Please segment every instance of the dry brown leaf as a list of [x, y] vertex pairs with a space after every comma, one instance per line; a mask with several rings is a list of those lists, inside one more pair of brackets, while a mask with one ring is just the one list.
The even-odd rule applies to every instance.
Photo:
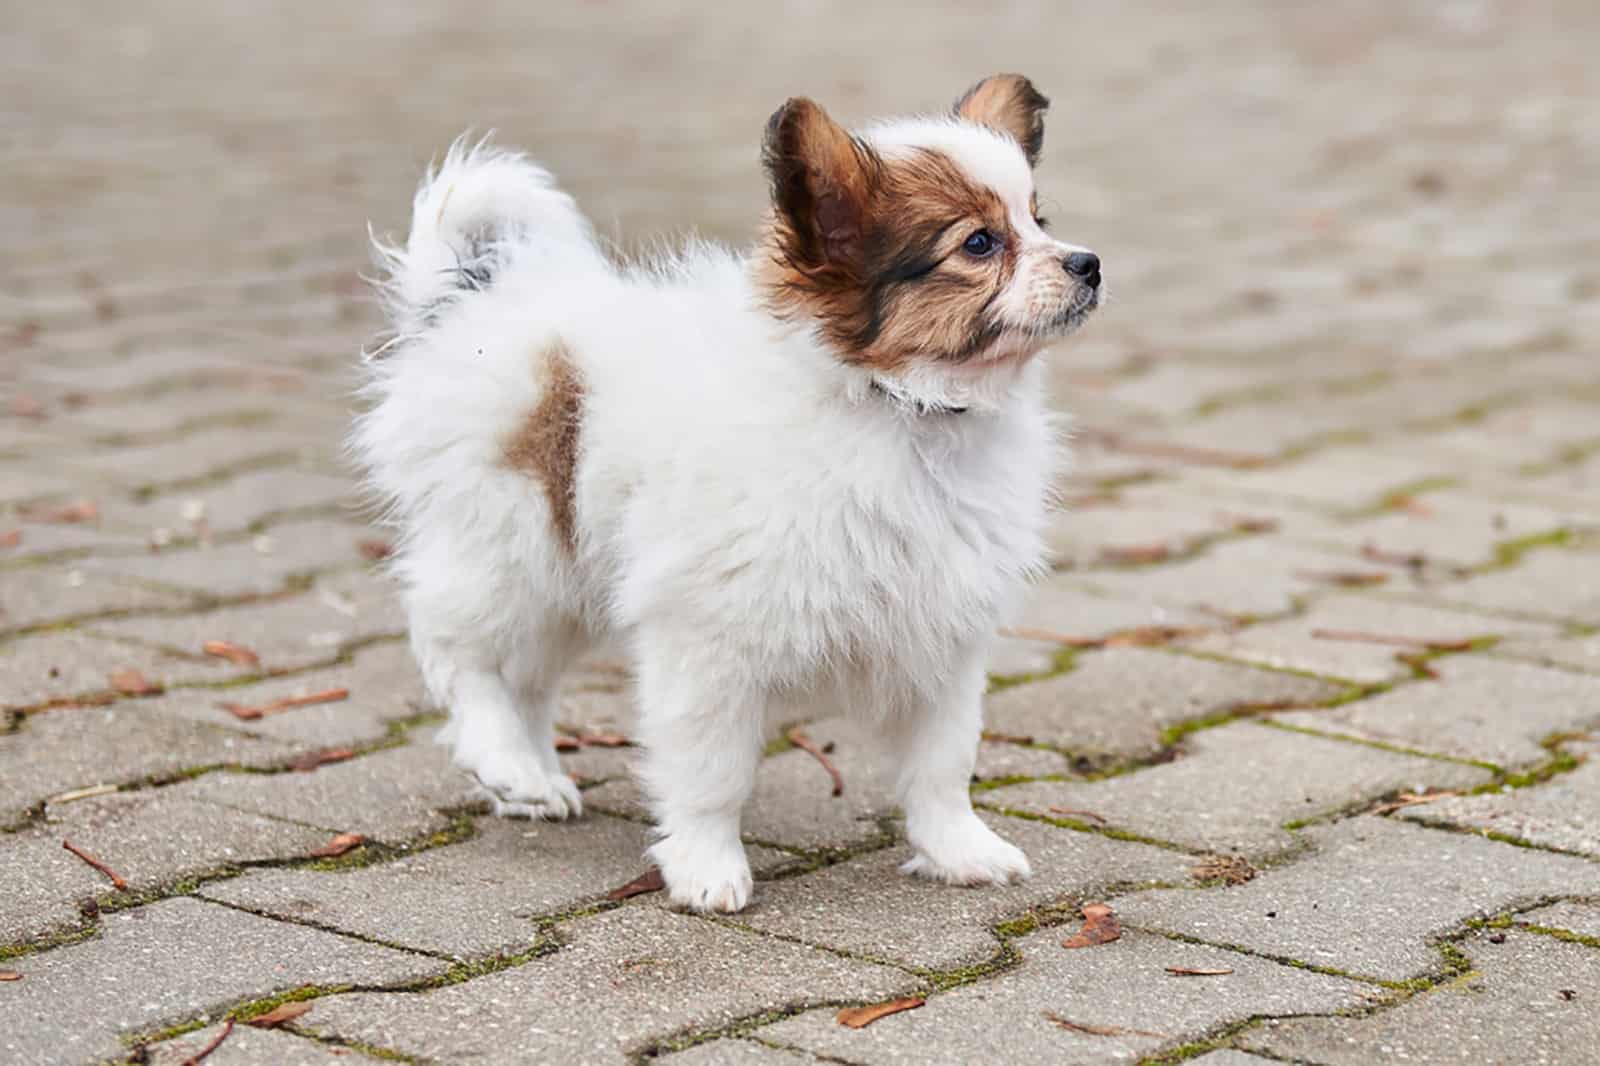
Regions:
[[34, 397], [26, 395], [17, 395], [10, 401], [9, 406], [10, 413], [19, 417], [38, 419], [43, 419], [46, 414], [44, 405]]
[[258, 706], [252, 706], [230, 702], [222, 702], [217, 705], [242, 720], [256, 720], [266, 715], [297, 708], [341, 701], [349, 697], [349, 690], [341, 687], [299, 696], [286, 697]]
[[165, 690], [162, 685], [147, 678], [139, 670], [128, 668], [114, 671], [109, 676], [109, 682], [116, 691], [124, 695], [135, 696], [147, 696], [159, 694]]
[[1273, 518], [1237, 515], [1223, 517], [1233, 531], [1241, 533], [1261, 533], [1272, 532], [1278, 529], [1280, 524], [1278, 520]]
[[1191, 876], [1200, 881], [1221, 881], [1228, 885], [1237, 885], [1245, 883], [1253, 879], [1258, 871], [1247, 860], [1241, 856], [1212, 855], [1205, 858], [1190, 868]]
[[393, 554], [394, 548], [389, 542], [375, 539], [363, 539], [357, 541], [356, 545], [359, 552], [364, 558], [373, 561], [380, 561], [388, 558]]
[[324, 749], [307, 753], [289, 762], [288, 767], [293, 770], [301, 772], [310, 772], [324, 765], [347, 760], [354, 757], [356, 753], [353, 749], [347, 747]]
[[1368, 542], [1362, 545], [1361, 552], [1363, 557], [1376, 562], [1416, 569], [1426, 566], [1428, 559], [1422, 552], [1395, 552], [1382, 549], [1375, 544]]
[[1164, 542], [1121, 546], [1106, 546], [1101, 549], [1099, 556], [1101, 562], [1119, 565], [1131, 565], [1152, 564], [1168, 560], [1172, 554], [1172, 548]]
[[0, 535], [0, 548], [8, 549], [18, 547], [22, 542], [23, 537], [21, 529], [12, 529]]
[[606, 898], [612, 901], [620, 901], [639, 895], [663, 890], [665, 886], [659, 867], [651, 866], [643, 874], [631, 881], [608, 892]]
[[303, 1015], [312, 1009], [313, 1003], [309, 1001], [292, 1001], [283, 1003], [264, 1014], [249, 1020], [247, 1024], [258, 1028], [267, 1029], [276, 1027]]
[[12, 982], [22, 980], [22, 974], [13, 970], [0, 970], [0, 982]]
[[1372, 633], [1361, 631], [1317, 628], [1312, 631], [1312, 637], [1319, 639], [1353, 642], [1362, 642], [1432, 651], [1466, 651], [1471, 649], [1473, 641], [1467, 639], [1453, 640], [1431, 639]]
[[1387, 582], [1389, 575], [1381, 572], [1363, 571], [1300, 571], [1296, 574], [1301, 578], [1330, 584], [1340, 587], [1354, 588], [1375, 586]]
[[1143, 626], [1115, 633], [1103, 640], [1102, 644], [1107, 647], [1128, 646], [1145, 646], [1165, 643], [1171, 640], [1204, 632], [1202, 628], [1194, 627], [1164, 626]]
[[1383, 815], [1407, 807], [1430, 803], [1441, 799], [1462, 795], [1458, 790], [1430, 790], [1421, 793], [1403, 792], [1394, 800], [1375, 807], [1370, 813], [1377, 815]]
[[841, 1009], [836, 1016], [838, 1023], [853, 1029], [861, 1029], [884, 1017], [923, 1006], [926, 1000], [919, 996], [909, 996], [882, 1003]]
[[324, 845], [310, 852], [309, 856], [315, 858], [329, 858], [343, 855], [364, 843], [366, 839], [364, 835], [359, 833], [342, 833], [333, 837]]
[[1121, 938], [1121, 927], [1111, 907], [1102, 903], [1086, 903], [1080, 908], [1085, 920], [1080, 931], [1062, 942], [1062, 946], [1071, 949], [1091, 947], [1111, 942]]
[[1042, 1011], [1043, 1016], [1053, 1023], [1067, 1030], [1095, 1036], [1117, 1036], [1132, 1035], [1161, 1038], [1165, 1035], [1146, 1031], [1113, 1026], [1100, 1026], [1075, 1023], [1051, 1011]]
[[1201, 976], [1215, 976], [1230, 975], [1235, 971], [1225, 968], [1196, 968], [1174, 967], [1165, 967], [1166, 972], [1171, 975], [1184, 977]]
[[92, 500], [85, 498], [65, 506], [53, 508], [49, 507], [25, 509], [22, 513], [23, 517], [28, 520], [43, 523], [68, 524], [94, 521], [98, 516], [97, 504]]
[[1095, 812], [1083, 809], [1076, 809], [1053, 806], [1048, 807], [1050, 813], [1086, 819], [1103, 825], [1107, 823], [1107, 819]]
[[215, 657], [225, 659], [237, 665], [253, 667], [260, 665], [260, 657], [251, 649], [239, 644], [221, 640], [206, 640], [201, 647], [205, 654]]

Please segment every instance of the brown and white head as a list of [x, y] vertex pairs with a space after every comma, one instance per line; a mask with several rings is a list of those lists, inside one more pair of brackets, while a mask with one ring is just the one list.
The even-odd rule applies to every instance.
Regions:
[[880, 386], [933, 402], [981, 397], [997, 379], [1007, 380], [1048, 343], [1076, 329], [1100, 303], [1101, 262], [1090, 250], [1051, 237], [1038, 211], [1034, 182], [1048, 100], [1021, 75], [1001, 74], [977, 83], [946, 115], [892, 120], [852, 134], [807, 98], [790, 99], [769, 121], [763, 153], [773, 192], [758, 278], [769, 307], [781, 317], [809, 322], [842, 362], [865, 369]]

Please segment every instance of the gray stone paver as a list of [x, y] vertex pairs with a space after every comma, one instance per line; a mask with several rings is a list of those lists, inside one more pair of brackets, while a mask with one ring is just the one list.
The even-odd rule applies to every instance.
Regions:
[[798, 1006], [840, 1000], [871, 1000], [918, 987], [918, 980], [901, 971], [755, 935], [705, 920], [648, 908], [631, 908], [574, 921], [562, 927], [563, 947], [552, 956], [469, 983], [401, 998], [379, 994], [342, 995], [319, 1005], [306, 1026], [321, 1034], [361, 1040], [429, 1058], [456, 1058], [489, 1063], [557, 1061], [579, 1064], [627, 1062], [628, 1054], [687, 1029], [725, 1025], [776, 1003]]
[[[898, 866], [910, 856], [906, 847], [888, 848], [812, 873], [758, 885], [753, 903], [740, 920], [754, 928], [839, 950], [942, 970], [987, 962], [1000, 948], [991, 928], [1039, 905], [1080, 900], [1120, 885], [1157, 882], [1168, 884], [1188, 883], [1192, 856], [1088, 833], [1057, 829], [1034, 821], [985, 815], [990, 826], [1029, 855], [1033, 878], [1004, 888], [954, 889], [898, 874]], [[918, 934], [908, 938], [904, 918], [917, 914]]]
[[[60, 849], [65, 834], [153, 894], [221, 865], [268, 864], [196, 891], [247, 893], [272, 919], [187, 899], [182, 953], [122, 934], [168, 921], [159, 902], [107, 917], [97, 940], [0, 961], [0, 1018], [52, 967], [51, 1008], [82, 1007], [53, 1029], [98, 1034], [215, 1018], [218, 1004], [316, 979], [394, 987], [388, 963], [318, 971], [367, 944], [294, 924], [303, 905], [339, 929], [472, 957], [526, 942], [530, 913], [579, 906], [637, 871], [645, 825], [601, 816], [553, 827], [475, 817], [476, 839], [407, 854], [453, 820], [471, 785], [433, 744], [394, 591], [356, 546], [370, 537], [339, 447], [352, 408], [355, 354], [378, 328], [362, 226], [400, 230], [422, 164], [469, 125], [531, 150], [624, 247], [687, 228], [742, 243], [767, 200], [756, 148], [775, 104], [805, 92], [848, 121], [941, 104], [986, 69], [971, 42], [990, 41], [1055, 100], [1038, 184], [1058, 233], [1104, 254], [1113, 298], [1088, 331], [1044, 360], [1076, 441], [1047, 533], [1059, 567], [1030, 598], [989, 664], [1003, 678], [1064, 667], [1062, 643], [1155, 625], [1192, 629], [1166, 647], [1082, 651], [1071, 671], [989, 695], [987, 728], [1086, 758], [993, 739], [978, 754], [979, 802], [1032, 796], [1197, 848], [1235, 844], [1276, 859], [1249, 885], [1112, 897], [1120, 912], [1187, 913], [1194, 935], [1401, 977], [1440, 965], [1426, 942], [1495, 907], [1593, 937], [1594, 862], [1549, 848], [1594, 854], [1594, 763], [1533, 786], [1309, 828], [1286, 854], [1282, 822], [1417, 785], [1468, 787], [1484, 776], [1456, 765], [1242, 723], [1188, 735], [1176, 763], [1151, 765], [1170, 726], [1237, 707], [1328, 703], [1342, 678], [1394, 689], [1337, 708], [1272, 712], [1305, 728], [1518, 768], [1546, 762], [1550, 735], [1600, 728], [1600, 451], [1599, 112], [1590, 101], [1595, 6], [1558, 0], [1532, 17], [1513, 4], [1175, 5], [1153, 1], [1024, 12], [816, 3], [775, 33], [770, 11], [736, 4], [456, 5], [420, 0], [401, 21], [363, 5], [299, 6], [292, 15], [162, 0], [157, 5], [20, 6], [0, 48], [0, 148], [0, 829], [0, 943], [83, 926], [79, 903], [116, 895], [103, 877]], [[785, 937], [930, 967], [982, 964], [1000, 948], [991, 927], [1032, 907], [1152, 881], [1189, 886], [1192, 856], [1011, 817], [996, 822], [1035, 859], [1035, 880], [1006, 890], [955, 890], [906, 880], [886, 757], [820, 707], [806, 731], [835, 747], [845, 795], [801, 752], [770, 757], [744, 825], [748, 835], [811, 855], [750, 847], [760, 881], [743, 931], [668, 914], [659, 893], [552, 930], [595, 955], [554, 955], [424, 996], [334, 997], [308, 1014], [450, 1063], [483, 1046], [512, 1059], [544, 1031], [564, 1061], [605, 1060], [664, 1037], [711, 1038], [728, 1019], [913, 989]], [[1489, 990], [1445, 988], [1368, 1019], [1263, 1022], [1231, 1043], [1320, 1062], [1381, 1060], [1438, 1025], [1493, 1062], [1520, 1018], [1494, 982], [1560, 972], [1557, 940], [1509, 931], [1505, 945], [1467, 942]], [[1187, 1018], [1233, 1020], [1271, 1011], [1273, 973], [1298, 988], [1308, 975], [1257, 958], [1220, 983], [1135, 980], [1114, 961], [1164, 943], [1133, 932], [1057, 989], [1165, 1032], [1164, 996], [1218, 997]], [[942, 1008], [1016, 987], [1034, 959], [852, 1034], [821, 1009], [787, 1023], [851, 1045], [850, 1062], [1005, 1057], [998, 1005], [947, 1038]], [[574, 673], [561, 700], [564, 729], [632, 732], [627, 676], [598, 662]], [[1438, 680], [1415, 680], [1386, 645], [1318, 638], [1317, 628], [1436, 640], [1499, 635], [1497, 647], [1437, 660]], [[597, 804], [640, 814], [627, 773], [637, 749], [588, 748], [561, 757]], [[208, 1062], [325, 1061], [358, 1053], [295, 1034], [238, 1029]], [[686, 1063], [814, 1061], [764, 1044], [777, 1027], [761, 1025], [665, 1057]], [[1, 1025], [0, 1059], [30, 1064], [112, 1056], [27, 1025]], [[18, 714], [49, 700], [102, 692], [119, 667], [167, 684], [162, 696]], [[341, 829], [375, 837], [361, 870], [306, 869], [304, 854]], [[242, 723], [216, 703], [264, 701], [340, 686], [350, 699]], [[382, 745], [405, 743], [309, 773], [255, 773], [317, 749]], [[1036, 1012], [1019, 1031], [1115, 1062], [1125, 1040], [1040, 1030]], [[20, 503], [96, 501], [96, 521], [49, 524]], [[201, 656], [212, 638], [253, 647], [259, 669]], [[214, 1024], [153, 1053], [174, 1063], [216, 1031]], [[1506, 554], [1501, 548], [1560, 528], [1568, 543]], [[1363, 556], [1365, 546], [1427, 557], [1416, 569]], [[1541, 1013], [1529, 1017], [1528, 1061], [1547, 1046]], [[1375, 587], [1341, 588], [1339, 572], [1387, 574]], [[1172, 555], [1154, 566], [1118, 563], [1156, 545]], [[38, 804], [102, 784], [132, 791]], [[1195, 1060], [1220, 1066], [1252, 1061], [1230, 1048]], [[1128, 771], [1093, 784], [1074, 776], [1104, 766]], [[614, 974], [615, 961], [670, 960]], [[1486, 827], [1537, 847], [1481, 839]]]
[[1461, 758], [1482, 760], [1506, 766], [1542, 761], [1548, 754], [1540, 743], [1552, 735], [1600, 725], [1600, 696], [1591, 679], [1580, 674], [1523, 663], [1477, 657], [1453, 657], [1431, 664], [1440, 678], [1412, 683], [1329, 710], [1288, 712], [1274, 716], [1285, 723], [1316, 730], [1354, 735], [1373, 740]]
[[[337, 1066], [342, 1063], [353, 1065], [378, 1063], [384, 1060], [347, 1047], [327, 1045], [277, 1029], [260, 1029], [237, 1024], [219, 1047], [204, 1058], [208, 1066]], [[211, 1025], [186, 1036], [148, 1046], [148, 1060], [151, 1066], [183, 1066], [221, 1034], [222, 1025]]]
[[23, 709], [55, 700], [113, 693], [112, 675], [122, 671], [138, 671], [147, 682], [156, 685], [223, 681], [240, 673], [240, 668], [223, 660], [198, 655], [178, 655], [132, 643], [103, 638], [82, 630], [46, 630], [0, 643], [0, 705]]
[[[1193, 734], [1178, 758], [1135, 774], [1119, 775], [1096, 783], [1040, 782], [996, 789], [982, 794], [980, 803], [1051, 817], [1053, 808], [1091, 812], [1117, 828], [1193, 848], [1263, 858], [1296, 845], [1285, 825], [1328, 815], [1388, 792], [1470, 787], [1488, 781], [1492, 775], [1477, 767], [1404, 755], [1357, 744], [1303, 735], [1252, 722], [1242, 722]], [[1288, 781], [1272, 773], [1279, 766], [1296, 766], [1299, 771]]]
[[1517, 917], [1517, 923], [1551, 929], [1557, 929], [1600, 940], [1600, 906], [1571, 902], [1563, 902], [1521, 913]]
[[202, 896], [246, 907], [253, 912], [306, 921], [426, 951], [464, 957], [526, 950], [537, 934], [532, 918], [569, 910], [633, 879], [644, 867], [648, 828], [632, 822], [598, 816], [582, 822], [554, 823], [486, 819], [477, 838], [459, 846], [432, 849], [393, 862], [345, 872], [302, 870], [262, 870], [202, 887]]
[[1247, 883], [1219, 894], [1154, 889], [1116, 901], [1124, 924], [1176, 933], [1370, 977], [1403, 980], [1437, 968], [1439, 959], [1430, 942], [1471, 918], [1484, 917], [1525, 900], [1559, 894], [1600, 892], [1600, 865], [1577, 858], [1517, 848], [1471, 835], [1437, 832], [1388, 819], [1363, 817], [1305, 831], [1315, 853], [1285, 867], [1268, 870]]
[[[0, 603], [0, 629], [13, 630], [111, 611], [145, 611], [157, 609], [178, 609], [193, 604], [195, 595], [178, 590], [157, 588], [134, 580], [90, 571], [72, 562], [18, 569], [4, 574], [5, 591]], [[25, 543], [32, 547], [34, 526], [24, 529]], [[0, 645], [0, 655], [5, 654], [5, 645]]]
[[471, 778], [451, 765], [447, 749], [430, 741], [431, 729], [424, 729], [403, 745], [352, 759], [323, 765], [311, 771], [274, 775], [214, 773], [180, 787], [198, 799], [269, 817], [320, 827], [330, 832], [357, 832], [379, 841], [398, 842], [445, 827], [450, 820], [447, 811], [470, 803], [474, 786]]
[[[1045, 929], [1016, 941], [1022, 964], [998, 977], [931, 998], [923, 1008], [887, 1017], [860, 1031], [839, 1026], [829, 1012], [816, 1012], [771, 1026], [770, 1038], [849, 1061], [960, 1064], [990, 1060], [1000, 1045], [1010, 1060], [1079, 1064], [1131, 1061], [1254, 1014], [1293, 1014], [1330, 1011], [1362, 1005], [1364, 987], [1353, 981], [1303, 971], [1222, 949], [1185, 944], [1149, 934], [1127, 933], [1119, 941], [1089, 949], [1068, 950], [1060, 946], [1063, 930]], [[1167, 967], [1230, 969], [1233, 973], [1212, 977], [1175, 977], [1164, 972]], [[1080, 1025], [1122, 1031], [1104, 1034], [1069, 1031], [1049, 1015]]]
[[7, 861], [0, 869], [0, 894], [7, 902], [0, 916], [0, 943], [9, 945], [82, 924], [81, 903], [90, 899], [116, 900], [119, 895], [108, 878], [65, 850], [62, 841], [69, 840], [125, 878], [131, 892], [153, 891], [227, 866], [302, 857], [328, 840], [330, 834], [319, 829], [200, 801], [177, 788], [111, 794], [49, 805], [44, 821], [13, 834], [7, 842]]
[[321, 576], [307, 589], [265, 602], [165, 617], [139, 617], [91, 623], [90, 632], [148, 642], [175, 649], [198, 650], [208, 639], [226, 640], [247, 646], [259, 655], [264, 670], [283, 670], [330, 663], [354, 643], [404, 633], [404, 622], [391, 589], [363, 571]]
[[223, 725], [183, 721], [163, 712], [158, 701], [140, 699], [34, 716], [13, 734], [0, 734], [0, 825], [6, 825], [53, 795], [101, 785], [122, 785], [172, 775], [198, 767], [228, 764], [258, 764], [282, 761], [292, 749], [283, 744]]
[[1439, 822], [1459, 828], [1495, 833], [1555, 850], [1583, 854], [1600, 860], [1600, 762], [1593, 758], [1600, 745], [1575, 743], [1565, 746], [1574, 756], [1587, 759], [1584, 764], [1537, 786], [1476, 795], [1451, 798], [1398, 812], [1404, 817], [1425, 822]]
[[1121, 647], [1078, 656], [1072, 671], [1038, 682], [1011, 686], [986, 697], [985, 726], [993, 732], [1030, 738], [1081, 753], [1122, 757], [1144, 757], [1161, 751], [1163, 731], [1182, 722], [1238, 708], [1316, 703], [1339, 694], [1341, 687], [1318, 680], [1143, 648]]
[[[1446, 609], [1376, 596], [1338, 594], [1321, 597], [1301, 615], [1225, 633], [1209, 633], [1182, 642], [1200, 651], [1277, 668], [1300, 670], [1370, 684], [1398, 681], [1414, 673], [1397, 655], [1425, 650], [1420, 646], [1403, 642], [1456, 642], [1496, 636], [1550, 638], [1557, 630], [1551, 624]], [[1398, 638], [1398, 643], [1373, 642], [1373, 638]]]
[[6, 1012], [14, 1022], [0, 1029], [0, 1051], [8, 1061], [30, 1063], [93, 1061], [119, 1055], [121, 1038], [184, 1021], [215, 1008], [308, 984], [396, 984], [442, 972], [446, 964], [437, 959], [405, 953], [191, 899], [173, 899], [105, 917], [99, 938], [7, 964], [24, 975], [5, 987]]
[[1593, 1006], [1600, 993], [1600, 951], [1529, 934], [1511, 933], [1499, 944], [1479, 935], [1463, 945], [1476, 974], [1469, 980], [1453, 982], [1412, 999], [1393, 1010], [1361, 1018], [1308, 1018], [1283, 1021], [1243, 1034], [1241, 1044], [1281, 1058], [1340, 1066], [1360, 1066], [1379, 1061], [1446, 1063], [1511, 1062], [1541, 1066], [1563, 1066], [1590, 1058], [1600, 1035], [1600, 1015]]

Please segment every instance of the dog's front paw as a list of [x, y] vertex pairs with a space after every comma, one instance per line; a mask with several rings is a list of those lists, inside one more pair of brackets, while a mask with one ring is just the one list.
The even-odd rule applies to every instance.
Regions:
[[710, 840], [697, 840], [682, 832], [661, 839], [650, 848], [651, 857], [661, 869], [663, 880], [673, 903], [694, 911], [732, 913], [740, 911], [747, 905], [753, 890], [753, 878], [742, 845], [735, 839], [731, 844]]
[[901, 872], [955, 885], [1006, 884], [1027, 879], [1032, 874], [1030, 865], [1023, 851], [998, 836], [973, 814], [954, 825], [940, 828], [920, 839], [912, 839], [917, 854], [901, 866]]
[[583, 807], [580, 793], [574, 781], [566, 774], [545, 772], [533, 756], [517, 759], [505, 753], [496, 753], [477, 760], [477, 765], [465, 767], [475, 776], [495, 815], [505, 817], [552, 820], [557, 821], [581, 815]]

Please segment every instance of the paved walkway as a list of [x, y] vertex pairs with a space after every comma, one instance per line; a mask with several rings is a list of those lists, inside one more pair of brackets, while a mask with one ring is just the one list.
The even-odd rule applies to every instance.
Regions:
[[[8, 13], [0, 61], [0, 1061], [185, 1061], [235, 1025], [207, 1062], [418, 1061], [722, 1064], [1053, 1062], [1600, 1062], [1600, 757], [1600, 633], [1600, 77], [1592, 60], [1600, 13], [1593, 3], [1040, 4], [1003, 16], [969, 5], [899, 19], [862, 4], [209, 4], [23, 5]], [[631, 240], [673, 228], [744, 240], [763, 199], [755, 142], [767, 113], [789, 93], [813, 93], [848, 119], [942, 102], [996, 67], [1027, 70], [1052, 97], [1042, 197], [1060, 232], [1103, 253], [1115, 300], [1081, 340], [1051, 357], [1058, 392], [1077, 417], [1080, 456], [1054, 536], [1059, 562], [997, 660], [975, 798], [1033, 858], [1035, 879], [1007, 890], [952, 890], [901, 879], [901, 829], [861, 737], [838, 720], [802, 724], [844, 775], [842, 796], [806, 752], [776, 743], [746, 825], [759, 878], [753, 907], [732, 921], [676, 914], [653, 894], [607, 898], [639, 874], [646, 833], [622, 749], [590, 743], [567, 755], [594, 812], [572, 826], [495, 821], [470, 805], [431, 734], [397, 616], [339, 456], [354, 353], [377, 325], [362, 285], [364, 223], [400, 228], [420, 164], [468, 123], [537, 149], [602, 223]], [[626, 675], [598, 661], [574, 681], [563, 716], [572, 734], [628, 733]], [[1087, 902], [1111, 906], [1121, 939], [1068, 949]], [[926, 1004], [850, 1029], [838, 1009], [907, 996]], [[310, 1008], [270, 1029], [242, 1024], [292, 1001]]]

